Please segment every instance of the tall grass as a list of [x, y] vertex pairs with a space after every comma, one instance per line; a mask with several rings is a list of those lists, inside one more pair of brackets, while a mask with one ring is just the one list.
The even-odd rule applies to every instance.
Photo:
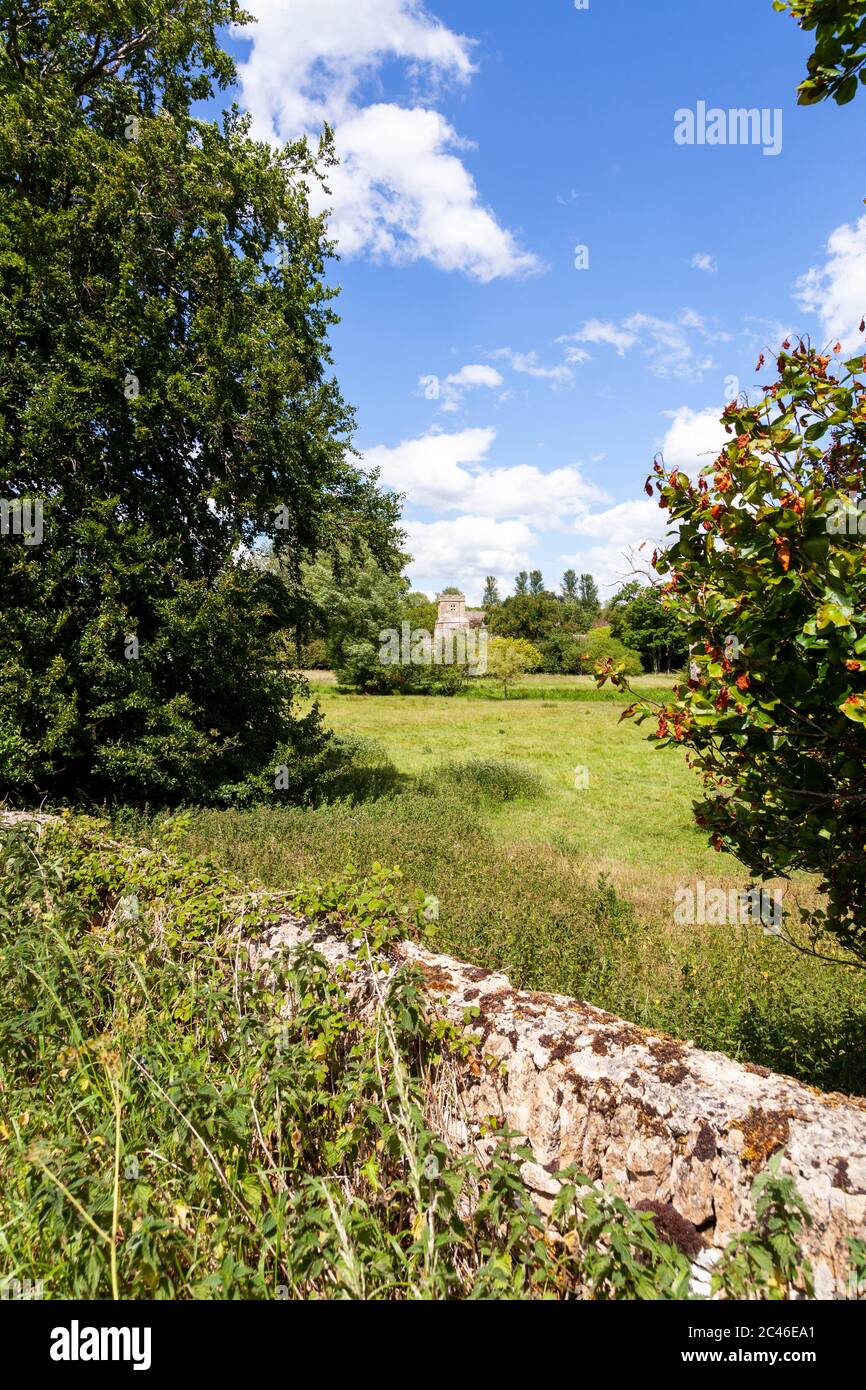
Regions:
[[[540, 1214], [521, 1178], [521, 1163], [533, 1157], [517, 1137], [490, 1126], [492, 1156], [483, 1164], [472, 1150], [454, 1152], [437, 1122], [452, 1068], [475, 1050], [471, 1038], [428, 1020], [418, 979], [405, 968], [388, 980], [383, 945], [419, 925], [387, 871], [303, 890], [293, 905], [348, 935], [373, 987], [373, 1009], [359, 1016], [345, 984], [309, 947], [253, 972], [241, 965], [243, 947], [293, 902], [245, 885], [210, 864], [109, 839], [94, 822], [71, 822], [36, 836], [29, 827], [0, 828], [0, 1248], [8, 1279], [41, 1281], [45, 1297], [164, 1299], [684, 1298], [689, 1289], [689, 1260], [655, 1220], [569, 1170], [550, 1216]], [[731, 1245], [719, 1269], [722, 1287], [774, 1298], [811, 1283], [797, 1243], [806, 1214], [789, 1180], [770, 1169], [755, 1182], [756, 1212], [771, 1209], [776, 1234], [768, 1241], [766, 1221]]]
[[643, 1025], [790, 1075], [825, 1089], [866, 1094], [866, 983], [859, 972], [801, 957], [754, 925], [676, 927], [645, 918], [588, 863], [568, 850], [535, 843], [503, 842], [485, 788], [499, 787], [500, 804], [513, 804], [504, 794], [520, 784], [520, 769], [514, 769], [514, 780], [453, 770], [439, 780], [427, 777], [401, 793], [358, 804], [344, 802], [307, 810], [194, 811], [185, 823], [185, 846], [195, 853], [208, 854], [246, 878], [257, 877], [273, 887], [286, 887], [305, 877], [338, 875], [349, 863], [365, 867], [376, 861], [401, 866], [408, 886], [439, 898], [438, 943], [441, 949], [477, 965], [507, 973], [516, 987], [575, 996]]

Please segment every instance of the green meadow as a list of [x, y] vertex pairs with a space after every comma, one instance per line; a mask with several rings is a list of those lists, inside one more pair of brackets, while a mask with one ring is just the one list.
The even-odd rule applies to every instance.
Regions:
[[[401, 868], [407, 893], [429, 894], [438, 900], [437, 948], [509, 975], [516, 986], [577, 996], [634, 1021], [829, 1088], [866, 1093], [866, 988], [862, 972], [800, 955], [756, 925], [678, 925], [674, 919], [674, 891], [702, 879], [708, 887], [748, 886], [747, 876], [735, 859], [710, 849], [692, 821], [691, 806], [701, 788], [679, 749], [657, 750], [632, 721], [621, 721], [623, 697], [602, 699], [586, 678], [557, 679], [555, 698], [546, 698], [555, 678], [525, 679], [516, 698], [365, 696], [340, 692], [331, 678], [315, 675], [311, 687], [332, 730], [360, 741], [361, 758], [376, 772], [367, 790], [348, 788], [345, 798], [314, 808], [195, 811], [188, 816], [187, 847], [274, 886], [340, 875], [349, 863], [363, 869], [376, 862]], [[785, 886], [785, 925], [796, 925], [798, 903], [814, 896], [807, 881]]]

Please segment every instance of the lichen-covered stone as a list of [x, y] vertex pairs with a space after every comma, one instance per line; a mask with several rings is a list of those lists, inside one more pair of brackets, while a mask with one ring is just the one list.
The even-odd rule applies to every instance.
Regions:
[[[649, 1032], [575, 999], [512, 990], [508, 979], [406, 942], [393, 949], [393, 963], [418, 966], [437, 1014], [461, 1026], [469, 1008], [478, 1010], [470, 1029], [481, 1038], [481, 1053], [505, 1065], [477, 1065], [457, 1079], [462, 1113], [452, 1108], [450, 1141], [484, 1146], [477, 1138], [479, 1121], [497, 1115], [530, 1143], [536, 1162], [525, 1165], [524, 1176], [540, 1206], [550, 1205], [557, 1189], [551, 1173], [570, 1165], [609, 1185], [631, 1204], [659, 1204], [697, 1230], [706, 1250], [695, 1276], [704, 1292], [713, 1258], [732, 1234], [753, 1225], [750, 1191], [754, 1177], [777, 1151], [810, 1209], [814, 1224], [805, 1234], [802, 1248], [812, 1263], [818, 1298], [845, 1298], [848, 1291], [848, 1237], [866, 1235], [866, 1100], [822, 1093], [791, 1079]], [[288, 918], [249, 948], [254, 966], [263, 965], [272, 953], [311, 938], [304, 922]], [[340, 932], [315, 931], [315, 947], [336, 967], [355, 953]], [[352, 986], [360, 1010], [370, 1007], [374, 995], [360, 968]]]

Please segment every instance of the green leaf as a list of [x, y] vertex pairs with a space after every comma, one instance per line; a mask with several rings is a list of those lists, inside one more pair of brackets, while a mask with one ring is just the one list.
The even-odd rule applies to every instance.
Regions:
[[856, 74], [851, 74], [840, 84], [835, 94], [835, 99], [838, 105], [843, 105], [849, 103], [856, 94], [858, 86], [858, 79]]

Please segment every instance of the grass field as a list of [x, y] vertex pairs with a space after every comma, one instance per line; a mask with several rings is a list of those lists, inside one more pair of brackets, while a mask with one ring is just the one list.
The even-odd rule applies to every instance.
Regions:
[[[647, 911], [655, 906], [667, 917], [674, 887], [697, 877], [727, 883], [742, 880], [744, 871], [733, 859], [711, 850], [693, 824], [691, 802], [701, 792], [698, 777], [687, 768], [682, 750], [654, 748], [646, 739], [646, 728], [619, 719], [625, 704], [621, 695], [616, 702], [490, 701], [418, 697], [383, 697], [337, 694], [331, 684], [322, 682], [313, 687], [330, 726], [341, 733], [359, 734], [379, 741], [401, 773], [435, 775], [441, 762], [473, 756], [511, 759], [541, 775], [545, 793], [538, 801], [509, 803], [498, 811], [492, 828], [506, 841], [538, 841], [579, 857], [594, 870], [609, 875], [617, 887]], [[543, 680], [595, 694], [591, 677], [525, 677], [520, 686], [536, 686]], [[578, 790], [576, 769], [588, 769], [588, 787]], [[658, 678], [646, 677], [634, 685], [658, 687]]]
[[[735, 860], [710, 850], [691, 821], [691, 802], [701, 789], [679, 749], [656, 750], [632, 722], [619, 723], [622, 705], [588, 697], [579, 702], [539, 699], [512, 701], [434, 697], [381, 697], [340, 694], [334, 684], [317, 680], [314, 692], [332, 729], [376, 743], [400, 774], [397, 787], [384, 797], [303, 808], [258, 807], [242, 811], [195, 811], [187, 832], [188, 848], [269, 885], [284, 887], [302, 879], [339, 876], [349, 863], [365, 871], [375, 861], [402, 868], [407, 892], [431, 893], [439, 899], [438, 945], [459, 958], [508, 973], [515, 986], [584, 998], [622, 1017], [832, 1089], [866, 1093], [866, 983], [862, 972], [804, 957], [765, 934], [760, 924], [677, 926], [673, 916], [673, 892], [702, 878], [708, 886], [746, 885], [748, 877]], [[785, 899], [786, 923], [794, 917], [792, 898], [811, 896], [811, 885], [801, 882]], [[587, 789], [574, 785], [577, 767], [589, 769]], [[489, 761], [466, 768], [471, 758]]]

